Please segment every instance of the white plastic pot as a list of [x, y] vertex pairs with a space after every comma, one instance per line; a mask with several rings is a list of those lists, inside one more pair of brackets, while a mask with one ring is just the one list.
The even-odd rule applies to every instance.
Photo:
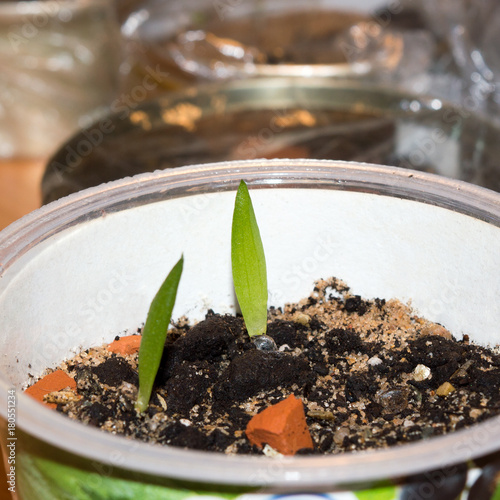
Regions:
[[[188, 498], [198, 491], [217, 497], [223, 493], [235, 497], [250, 492], [329, 492], [332, 498], [357, 498], [333, 493], [385, 486], [389, 498], [396, 498], [399, 490], [393, 484], [406, 476], [455, 465], [500, 449], [500, 417], [449, 435], [378, 451], [327, 456], [295, 457], [278, 460], [263, 457], [233, 456], [150, 445], [121, 438], [75, 422], [23, 395], [22, 388], [34, 377], [72, 355], [80, 348], [100, 345], [127, 331], [134, 331], [144, 321], [149, 303], [169, 269], [184, 252], [185, 264], [173, 317], [188, 315], [193, 321], [203, 318], [207, 307], [222, 313], [236, 311], [230, 268], [230, 230], [235, 191], [241, 178], [248, 181], [266, 253], [271, 304], [276, 306], [308, 296], [316, 279], [337, 276], [348, 283], [356, 295], [410, 300], [417, 312], [444, 325], [460, 339], [465, 333], [473, 342], [494, 346], [500, 341], [500, 193], [428, 174], [379, 166], [308, 160], [262, 160], [186, 167], [137, 176], [76, 193], [33, 212], [0, 233], [0, 409], [4, 431], [14, 431], [15, 441], [7, 439], [7, 459], [14, 441], [16, 489], [24, 499], [66, 498], [91, 499], [106, 490], [107, 498]], [[16, 392], [15, 423], [7, 401]]]

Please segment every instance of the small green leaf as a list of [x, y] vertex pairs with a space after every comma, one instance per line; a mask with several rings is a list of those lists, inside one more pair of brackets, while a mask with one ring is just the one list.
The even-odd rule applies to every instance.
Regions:
[[152, 389], [160, 363], [173, 308], [175, 303], [177, 291], [183, 268], [183, 255], [170, 272], [158, 291], [151, 304], [143, 331], [139, 352], [138, 360], [139, 382], [139, 389], [136, 404], [136, 409], [142, 413], [147, 409]]
[[236, 197], [232, 225], [231, 256], [234, 287], [249, 336], [265, 334], [267, 327], [267, 303], [268, 297], [265, 255], [251, 199], [245, 182], [241, 181]]

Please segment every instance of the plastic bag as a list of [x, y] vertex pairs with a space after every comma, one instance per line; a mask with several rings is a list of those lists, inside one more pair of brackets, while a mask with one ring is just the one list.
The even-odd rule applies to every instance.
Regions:
[[122, 60], [120, 33], [113, 2], [109, 0], [61, 0], [63, 1], [0, 2], [0, 97], [0, 157], [45, 157], [80, 127], [89, 124], [108, 109], [108, 105], [117, 94], [119, 87], [119, 66]]

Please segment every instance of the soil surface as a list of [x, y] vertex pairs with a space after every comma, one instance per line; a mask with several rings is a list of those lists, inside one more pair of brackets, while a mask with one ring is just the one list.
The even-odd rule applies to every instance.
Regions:
[[230, 453], [269, 453], [250, 444], [245, 435], [245, 427], [253, 415], [293, 394], [302, 400], [315, 449], [303, 453], [327, 454], [386, 447], [436, 436], [480, 422], [500, 413], [500, 356], [491, 350], [469, 344], [467, 338], [455, 340], [445, 328], [416, 316], [410, 307], [395, 300], [366, 300], [350, 294], [347, 286], [338, 280], [319, 281], [310, 298], [281, 309], [270, 308], [267, 335], [275, 340], [276, 350], [260, 350], [248, 336], [241, 318], [208, 312], [205, 320], [191, 327], [185, 320], [179, 321], [170, 331], [148, 411], [140, 415], [133, 409], [138, 386], [137, 354], [123, 356], [107, 351], [106, 347], [87, 350], [59, 366], [77, 381], [77, 396], [59, 399], [57, 393], [47, 395], [45, 400], [58, 403], [56, 409], [71, 418], [113, 433], [160, 444]]

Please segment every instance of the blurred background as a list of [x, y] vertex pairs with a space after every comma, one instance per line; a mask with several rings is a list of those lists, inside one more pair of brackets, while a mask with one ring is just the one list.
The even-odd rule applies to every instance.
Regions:
[[140, 172], [210, 161], [265, 157], [309, 157], [373, 162], [432, 172], [500, 190], [500, 175], [497, 163], [500, 54], [497, 48], [500, 19], [500, 5], [490, 0], [172, 0], [47, 0], [39, 1], [0, 1], [0, 214], [1, 227], [40, 205], [87, 187]]
[[495, 0], [57, 0], [0, 1], [0, 229], [43, 204], [88, 187], [141, 172], [220, 160], [266, 158], [320, 158], [372, 162], [431, 172], [500, 191], [499, 87], [500, 73], [500, 4]]

